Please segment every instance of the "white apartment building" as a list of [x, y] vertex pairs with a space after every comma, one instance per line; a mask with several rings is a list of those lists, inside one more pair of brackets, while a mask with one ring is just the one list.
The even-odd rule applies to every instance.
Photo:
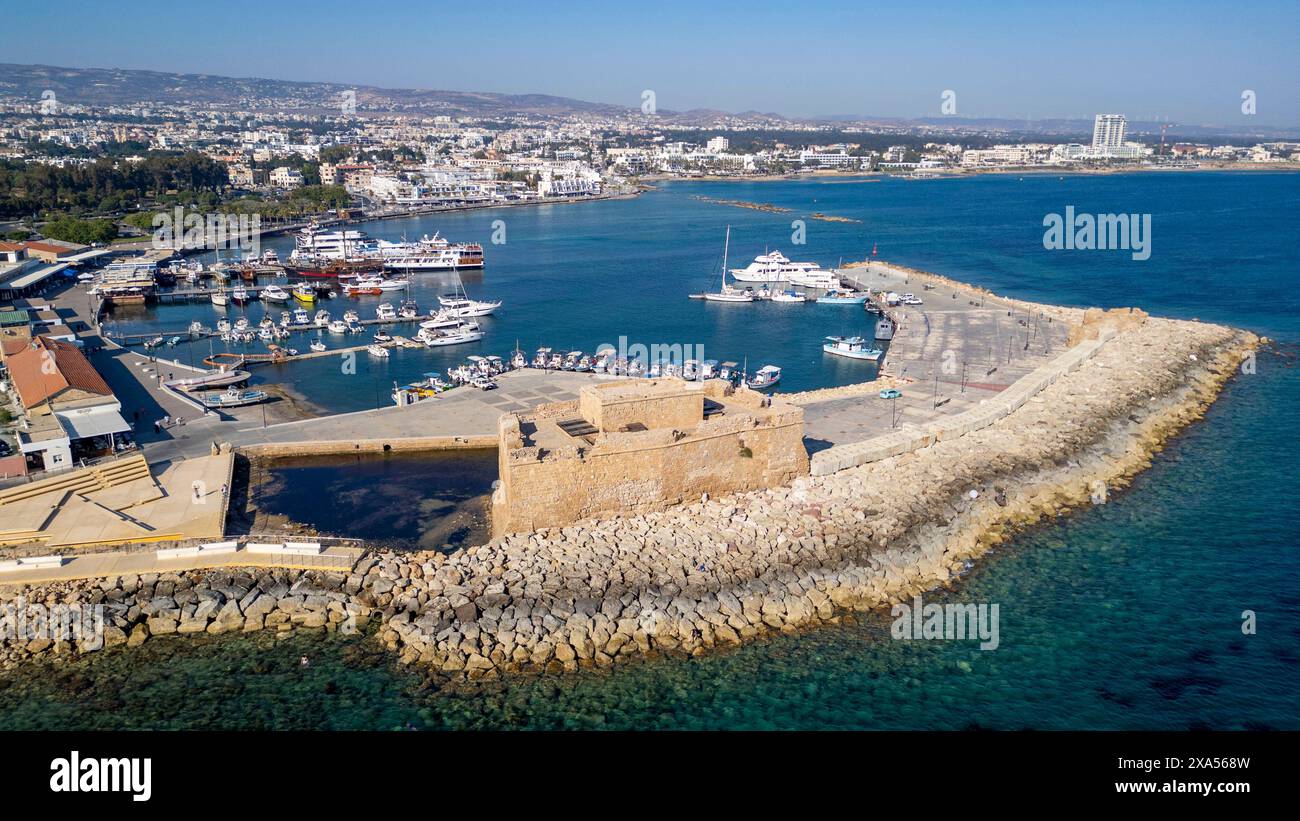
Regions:
[[961, 157], [961, 166], [966, 167], [1016, 165], [1027, 165], [1033, 163], [1035, 153], [1033, 147], [1028, 145], [1002, 145], [984, 149], [975, 149], [964, 151]]
[[730, 144], [729, 139], [722, 136], [717, 136], [708, 140], [706, 144], [706, 148], [708, 152], [715, 154], [723, 153], [729, 150]]
[[1095, 118], [1092, 148], [1095, 152], [1102, 152], [1121, 147], [1124, 143], [1126, 128], [1126, 117], [1121, 114], [1097, 114]]
[[286, 166], [282, 166], [274, 169], [271, 173], [269, 179], [272, 186], [277, 188], [290, 189], [301, 187], [304, 182], [303, 177], [300, 171]]

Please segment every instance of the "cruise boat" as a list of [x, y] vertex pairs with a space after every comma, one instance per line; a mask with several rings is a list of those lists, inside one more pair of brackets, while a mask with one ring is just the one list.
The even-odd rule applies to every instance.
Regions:
[[753, 377], [749, 378], [746, 382], [747, 387], [753, 390], [765, 390], [774, 387], [779, 381], [781, 377], [781, 369], [773, 365], [765, 365], [758, 370]]
[[452, 243], [436, 234], [431, 238], [426, 236], [416, 243], [392, 243], [379, 240], [378, 245], [380, 255], [384, 257], [384, 267], [390, 270], [415, 271], [429, 271], [463, 269], [476, 269], [484, 267], [483, 247], [477, 243], [465, 244]]
[[329, 333], [336, 334], [344, 334], [348, 332], [348, 325], [345, 321], [336, 319], [329, 322], [327, 328]]
[[300, 307], [293, 310], [292, 320], [292, 324], [297, 325], [306, 325], [310, 324], [310, 316], [305, 308]]
[[395, 321], [397, 317], [394, 309], [391, 303], [384, 302], [377, 306], [376, 313], [376, 319], [383, 321]]
[[295, 299], [303, 302], [314, 303], [316, 296], [315, 289], [307, 283], [300, 283], [294, 286], [292, 293]]
[[824, 352], [834, 355], [860, 360], [877, 361], [883, 353], [882, 349], [872, 344], [860, 336], [850, 337], [828, 336], [822, 347]]
[[738, 282], [770, 284], [791, 281], [792, 276], [813, 276], [821, 270], [815, 262], [792, 262], [778, 250], [759, 255], [745, 269], [730, 269], [732, 279]]
[[703, 294], [703, 298], [708, 301], [735, 303], [752, 303], [755, 297], [751, 292], [734, 288], [727, 283], [727, 256], [729, 248], [729, 227], [728, 225], [724, 247], [724, 257], [722, 267], [722, 276], [720, 290], [716, 292], [707, 292]]
[[290, 298], [290, 294], [277, 285], [272, 284], [264, 288], [261, 292], [261, 297], [263, 301], [284, 303]]
[[230, 297], [233, 302], [238, 305], [246, 304], [250, 299], [249, 291], [241, 284], [234, 287], [230, 293]]
[[304, 259], [313, 260], [343, 261], [358, 258], [376, 257], [379, 253], [379, 243], [361, 231], [343, 229], [339, 230], [321, 229], [317, 223], [313, 222], [294, 236], [295, 247], [290, 256], [290, 263]]

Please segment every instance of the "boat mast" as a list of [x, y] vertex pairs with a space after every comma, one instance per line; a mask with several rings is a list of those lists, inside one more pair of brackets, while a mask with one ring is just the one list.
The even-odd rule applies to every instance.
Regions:
[[726, 280], [728, 259], [729, 243], [729, 224], [726, 229], [726, 234], [724, 242], [724, 257], [722, 269], [721, 286], [721, 292], [725, 293], [727, 290], [727, 284]]

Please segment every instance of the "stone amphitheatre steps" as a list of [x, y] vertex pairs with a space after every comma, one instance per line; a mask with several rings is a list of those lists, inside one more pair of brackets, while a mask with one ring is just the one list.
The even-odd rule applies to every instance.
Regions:
[[137, 453], [100, 464], [0, 491], [0, 544], [15, 544], [44, 540], [46, 527], [55, 513], [68, 505], [104, 507], [107, 502], [118, 511], [161, 498], [164, 494], [154, 481], [143, 453]]

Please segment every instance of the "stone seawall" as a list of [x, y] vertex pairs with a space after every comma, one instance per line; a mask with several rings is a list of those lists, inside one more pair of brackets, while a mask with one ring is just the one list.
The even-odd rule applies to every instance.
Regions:
[[239, 446], [238, 452], [250, 457], [265, 458], [281, 458], [299, 456], [326, 456], [364, 453], [413, 452], [464, 449], [496, 449], [498, 438], [494, 435], [452, 436], [410, 437], [345, 441], [310, 441], [258, 443]]
[[[26, 592], [27, 599], [73, 600], [121, 589], [129, 630], [115, 624], [129, 640], [144, 640], [161, 611], [161, 632], [218, 632], [262, 628], [348, 624], [348, 616], [381, 618], [380, 639], [406, 662], [455, 677], [608, 665], [658, 652], [697, 654], [771, 631], [791, 631], [838, 618], [843, 611], [874, 608], [953, 581], [965, 566], [1018, 527], [1091, 500], [1099, 481], [1112, 488], [1145, 466], [1166, 439], [1199, 417], [1258, 339], [1250, 334], [1201, 323], [1141, 318], [1003, 415], [954, 438], [940, 436], [926, 446], [778, 488], [694, 502], [665, 511], [507, 536], [455, 553], [375, 554], [348, 575], [246, 573], [236, 585], [210, 573], [185, 577], [191, 587], [219, 592], [183, 602], [136, 581], [58, 585]], [[10, 643], [2, 646], [6, 665], [58, 647]]]

